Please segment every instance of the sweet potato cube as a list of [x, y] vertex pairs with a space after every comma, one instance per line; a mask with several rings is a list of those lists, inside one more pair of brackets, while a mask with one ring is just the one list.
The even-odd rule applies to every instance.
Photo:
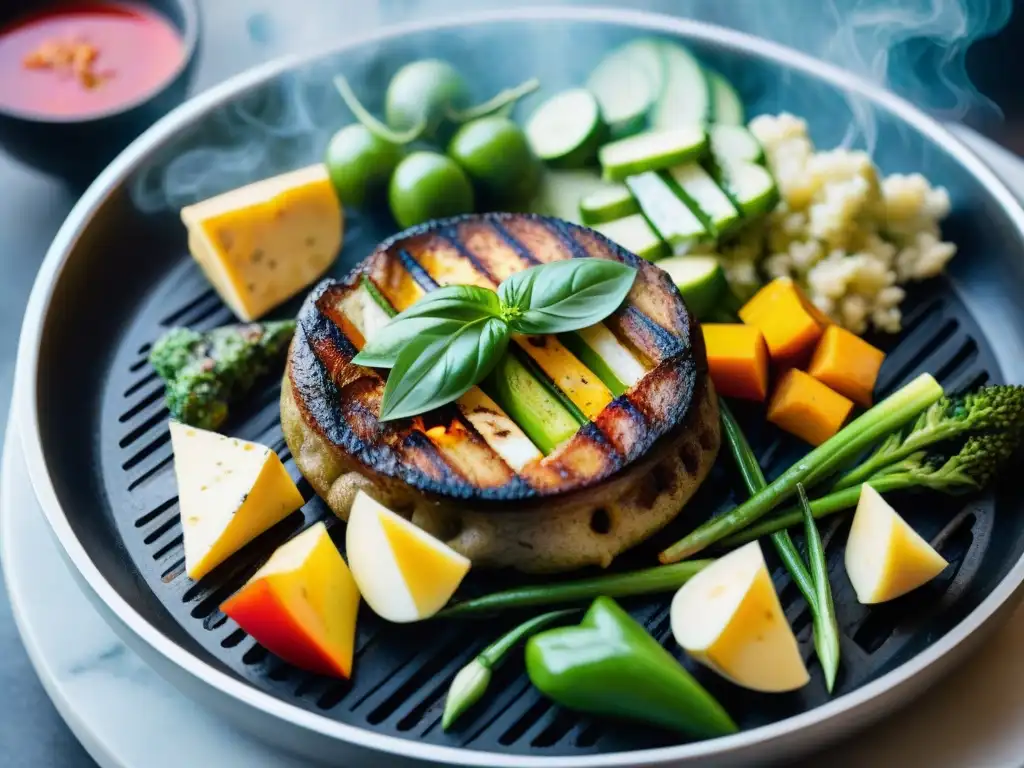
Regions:
[[725, 396], [764, 402], [768, 391], [768, 350], [761, 331], [754, 326], [739, 324], [716, 324], [706, 323], [702, 325], [710, 376], [718, 393]]
[[827, 328], [818, 344], [808, 369], [809, 374], [832, 389], [866, 408], [871, 407], [874, 387], [885, 356], [883, 352], [849, 331], [834, 325]]
[[837, 393], [806, 373], [797, 369], [790, 369], [779, 380], [768, 407], [768, 421], [815, 446], [819, 445], [838, 432], [852, 410], [854, 402]]
[[763, 333], [773, 364], [782, 369], [803, 365], [808, 360], [823, 332], [830, 322], [827, 316], [816, 307], [790, 278], [777, 278], [760, 290], [738, 311], [743, 323], [759, 328]]
[[243, 588], [222, 604], [221, 609], [266, 648], [281, 658], [307, 671], [344, 678], [351, 677], [357, 613], [360, 594], [348, 567], [330, 538], [324, 523], [320, 522], [280, 547]]

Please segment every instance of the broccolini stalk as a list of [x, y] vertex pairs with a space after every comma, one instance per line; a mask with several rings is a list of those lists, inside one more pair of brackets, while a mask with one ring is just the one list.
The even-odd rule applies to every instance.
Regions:
[[962, 396], [944, 397], [929, 407], [906, 433], [894, 433], [876, 449], [874, 453], [858, 466], [839, 479], [832, 490], [839, 490], [857, 485], [878, 474], [886, 467], [893, 465], [921, 451], [930, 450], [939, 443], [983, 433], [997, 433], [1020, 428], [1024, 423], [1024, 385], [996, 385], [983, 388]]
[[503, 661], [512, 649], [539, 631], [561, 620], [579, 613], [578, 609], [567, 609], [538, 615], [518, 625], [481, 651], [473, 660], [459, 671], [454, 677], [447, 694], [442, 719], [442, 728], [447, 731], [460, 716], [483, 696], [490, 683], [493, 672]]
[[942, 397], [942, 388], [930, 374], [923, 374], [869, 410], [793, 465], [768, 486], [732, 511], [708, 521], [659, 555], [662, 563], [672, 563], [692, 555], [715, 543], [748, 527], [796, 493], [796, 485], [800, 482], [810, 486], [827, 478], [890, 433], [901, 428]]
[[166, 384], [166, 402], [172, 417], [184, 423], [205, 429], [216, 429], [226, 420], [230, 404], [248, 393], [259, 378], [270, 371], [283, 357], [295, 329], [295, 321], [285, 321], [225, 326], [202, 333], [185, 328], [171, 328], [155, 343], [148, 359]]
[[[920, 488], [925, 488], [951, 495], [957, 495], [983, 489], [1024, 441], [1024, 424], [1010, 424], [1006, 431], [971, 436], [964, 441], [956, 453], [948, 457], [940, 453], [919, 452], [894, 465], [884, 467], [866, 482], [881, 494]], [[802, 516], [799, 510], [790, 510], [759, 525], [752, 526], [724, 540], [721, 544], [730, 548], [760, 537], [800, 524]], [[855, 506], [859, 498], [861, 488], [859, 484], [833, 492], [810, 503], [812, 515], [817, 519]]]

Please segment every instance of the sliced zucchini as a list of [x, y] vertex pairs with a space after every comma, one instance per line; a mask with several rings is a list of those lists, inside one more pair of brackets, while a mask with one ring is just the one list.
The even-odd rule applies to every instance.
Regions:
[[585, 421], [567, 407], [563, 401], [548, 383], [535, 376], [514, 350], [510, 349], [498, 362], [481, 387], [515, 423], [519, 425], [529, 438], [545, 455], [549, 454], [559, 445], [574, 435]]
[[586, 222], [581, 216], [580, 201], [593, 193], [607, 189], [609, 185], [596, 171], [588, 170], [549, 169], [544, 174], [540, 188], [529, 208], [532, 212], [556, 217], [578, 224]]
[[661, 44], [665, 65], [665, 84], [660, 98], [651, 110], [650, 125], [657, 130], [666, 130], [685, 126], [702, 125], [710, 122], [713, 116], [713, 105], [710, 85], [704, 69], [688, 49], [677, 43], [664, 41]]
[[678, 255], [689, 252], [697, 244], [714, 238], [702, 220], [681, 198], [662, 174], [652, 171], [627, 178], [626, 183], [636, 199], [644, 216], [658, 234], [671, 248], [673, 253]]
[[596, 225], [594, 229], [609, 239], [627, 250], [648, 261], [655, 262], [668, 255], [668, 248], [666, 244], [657, 234], [642, 214], [638, 213], [621, 219]]
[[668, 173], [683, 193], [684, 202], [696, 207], [695, 212], [716, 235], [727, 234], [736, 229], [742, 222], [739, 209], [705, 169], [696, 162], [670, 169]]
[[760, 144], [750, 131], [742, 126], [717, 124], [710, 127], [708, 132], [712, 153], [717, 162], [723, 163], [744, 162], [761, 163], [764, 159], [763, 150]]
[[526, 136], [532, 150], [536, 156], [553, 167], [566, 168], [576, 168], [584, 166], [596, 156], [597, 149], [605, 139], [607, 130], [594, 95], [586, 89], [576, 88], [555, 95], [540, 105], [525, 123]]
[[747, 218], [755, 218], [767, 213], [775, 207], [779, 200], [779, 192], [771, 173], [763, 166], [747, 163], [732, 163], [721, 166], [719, 176], [722, 184]]
[[700, 125], [687, 125], [668, 130], [646, 132], [606, 144], [599, 149], [599, 158], [605, 179], [619, 182], [629, 176], [666, 168], [700, 159], [708, 149], [707, 135]]
[[745, 112], [742, 100], [730, 82], [719, 73], [713, 70], [705, 69], [711, 92], [714, 119], [716, 123], [728, 125], [742, 126], [745, 122]]
[[586, 83], [587, 89], [593, 93], [599, 104], [601, 115], [615, 137], [627, 136], [644, 128], [649, 111], [661, 96], [664, 85], [664, 68], [662, 52], [657, 41], [641, 39], [630, 42], [614, 51], [604, 58], [592, 72]]
[[675, 256], [658, 261], [658, 266], [667, 272], [679, 290], [688, 308], [698, 319], [703, 320], [721, 303], [728, 289], [728, 285], [725, 273], [718, 259], [713, 256], [696, 255], [692, 256]]
[[580, 214], [583, 222], [588, 225], [593, 225], [616, 220], [639, 212], [639, 208], [628, 188], [623, 184], [606, 184], [603, 188], [590, 193], [581, 199], [579, 203]]

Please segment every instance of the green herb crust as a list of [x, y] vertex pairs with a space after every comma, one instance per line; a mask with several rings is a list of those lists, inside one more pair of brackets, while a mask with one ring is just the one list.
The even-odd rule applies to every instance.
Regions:
[[185, 328], [171, 328], [155, 343], [148, 359], [166, 385], [166, 403], [172, 417], [184, 423], [204, 429], [216, 429], [227, 419], [230, 405], [248, 393], [259, 378], [270, 371], [283, 358], [295, 328], [295, 321], [285, 321], [224, 326], [207, 332], [200, 332]]

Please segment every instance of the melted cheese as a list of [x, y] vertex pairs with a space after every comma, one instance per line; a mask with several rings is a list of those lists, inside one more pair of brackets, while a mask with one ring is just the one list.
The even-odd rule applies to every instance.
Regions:
[[189, 231], [189, 246], [193, 256], [222, 298], [242, 321], [253, 321], [293, 296], [322, 276], [337, 257], [342, 243], [343, 225], [342, 210], [324, 166], [315, 165], [258, 182], [184, 208], [180, 214]]
[[171, 421], [170, 428], [182, 523], [187, 573], [190, 577], [198, 580], [253, 539], [302, 506], [303, 498], [275, 452], [264, 446]]

